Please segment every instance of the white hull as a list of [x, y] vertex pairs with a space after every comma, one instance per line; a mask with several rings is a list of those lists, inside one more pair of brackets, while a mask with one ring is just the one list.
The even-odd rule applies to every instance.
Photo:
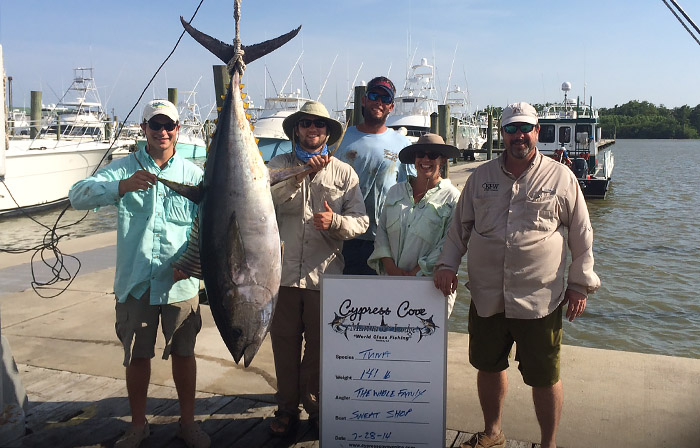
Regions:
[[[22, 209], [32, 209], [41, 208], [66, 201], [70, 187], [79, 180], [92, 175], [109, 147], [109, 143], [91, 141], [85, 142], [46, 140], [11, 140], [5, 158], [5, 176], [0, 186], [0, 215], [18, 212]], [[29, 149], [30, 142], [32, 148], [38, 149]]]

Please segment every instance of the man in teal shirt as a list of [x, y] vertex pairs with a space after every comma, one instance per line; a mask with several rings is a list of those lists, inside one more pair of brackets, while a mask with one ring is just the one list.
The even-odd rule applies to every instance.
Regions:
[[152, 100], [144, 109], [141, 127], [147, 138], [146, 147], [97, 171], [94, 175], [74, 184], [69, 193], [71, 203], [75, 209], [96, 209], [102, 206], [115, 205], [118, 209], [116, 272], [114, 286], [116, 301], [116, 332], [124, 347], [127, 388], [132, 417], [131, 426], [117, 442], [114, 447], [137, 447], [150, 433], [145, 414], [151, 364], [159, 322], [166, 341], [163, 360], [172, 355], [172, 369], [180, 406], [181, 417], [177, 436], [183, 439], [188, 447], [209, 447], [209, 438], [194, 421], [194, 400], [196, 380], [195, 340], [201, 326], [198, 297], [199, 282], [171, 266], [172, 262], [184, 252], [197, 209], [196, 205], [158, 182], [157, 177], [192, 185], [200, 184], [203, 174], [199, 167], [178, 155], [175, 149], [179, 129], [178, 112], [173, 104], [165, 100]]

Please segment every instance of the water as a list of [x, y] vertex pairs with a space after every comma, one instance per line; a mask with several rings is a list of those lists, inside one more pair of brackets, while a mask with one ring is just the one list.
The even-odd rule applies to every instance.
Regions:
[[[601, 278], [602, 285], [599, 291], [590, 296], [584, 316], [571, 323], [564, 321], [564, 343], [580, 346], [700, 358], [700, 302], [696, 298], [700, 285], [700, 234], [698, 224], [700, 201], [697, 172], [700, 168], [700, 141], [636, 140], [620, 140], [612, 147], [616, 162], [611, 189], [606, 200], [590, 200], [588, 204], [594, 231], [595, 270]], [[461, 286], [450, 323], [450, 331], [467, 332], [469, 292]]]
[[[700, 183], [696, 173], [700, 172], [700, 141], [638, 140], [620, 140], [612, 147], [616, 160], [613, 184], [606, 200], [593, 200], [588, 203], [595, 234], [594, 248], [595, 269], [602, 281], [601, 289], [589, 298], [585, 315], [572, 323], [564, 322], [564, 343], [581, 346], [677, 356], [700, 358], [700, 301], [695, 298], [700, 289], [700, 230], [697, 223], [700, 207]], [[25, 218], [0, 218], [3, 249], [29, 247], [40, 243], [45, 230]], [[85, 221], [58, 232], [72, 238], [115, 229], [116, 211], [115, 207], [105, 207], [98, 213], [89, 213]], [[460, 284], [457, 302], [450, 321], [450, 331], [466, 332], [469, 292]], [[36, 215], [38, 219], [51, 225], [55, 220], [57, 211]], [[85, 213], [70, 210], [61, 223], [73, 222]]]

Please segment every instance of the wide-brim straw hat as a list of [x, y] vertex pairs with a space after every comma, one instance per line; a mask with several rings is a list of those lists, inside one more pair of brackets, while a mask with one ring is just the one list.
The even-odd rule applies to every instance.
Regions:
[[415, 164], [415, 153], [418, 151], [430, 152], [437, 153], [447, 158], [456, 158], [460, 156], [459, 150], [454, 146], [445, 144], [445, 143], [442, 137], [436, 134], [426, 133], [420, 137], [416, 143], [403, 148], [399, 154], [399, 159], [402, 163], [409, 164]]
[[326, 123], [328, 131], [327, 132], [329, 137], [327, 143], [329, 147], [339, 140], [343, 132], [343, 127], [340, 122], [331, 118], [326, 108], [322, 103], [315, 101], [308, 101], [296, 112], [285, 118], [282, 125], [284, 132], [289, 139], [293, 141], [294, 132], [294, 128], [301, 116], [310, 115], [323, 119]]

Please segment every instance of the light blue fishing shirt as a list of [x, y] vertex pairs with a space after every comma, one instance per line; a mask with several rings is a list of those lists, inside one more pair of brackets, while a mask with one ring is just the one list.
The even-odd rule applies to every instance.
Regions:
[[69, 196], [72, 206], [77, 209], [98, 209], [103, 206], [113, 205], [118, 208], [117, 237], [117, 255], [114, 291], [118, 301], [124, 303], [129, 294], [139, 299], [150, 287], [150, 305], [160, 305], [187, 300], [197, 295], [199, 290], [199, 279], [189, 278], [173, 283], [173, 269], [171, 264], [185, 251], [191, 226], [197, 211], [196, 205], [159, 182], [150, 189], [127, 193], [120, 198], [118, 191], [120, 181], [130, 177], [140, 168], [136, 156], [146, 170], [162, 178], [189, 185], [198, 185], [203, 177], [202, 169], [175, 153], [162, 170], [143, 148], [127, 157], [116, 160], [99, 170], [92, 176], [78, 182], [71, 187]]
[[399, 162], [398, 157], [400, 150], [409, 145], [410, 141], [406, 137], [391, 129], [379, 134], [363, 133], [353, 126], [348, 128], [339, 147], [334, 156], [352, 166], [359, 177], [359, 183], [370, 222], [368, 230], [357, 239], [374, 241], [377, 225], [388, 190], [398, 182], [406, 181], [408, 175], [416, 175], [414, 165], [407, 165]]

